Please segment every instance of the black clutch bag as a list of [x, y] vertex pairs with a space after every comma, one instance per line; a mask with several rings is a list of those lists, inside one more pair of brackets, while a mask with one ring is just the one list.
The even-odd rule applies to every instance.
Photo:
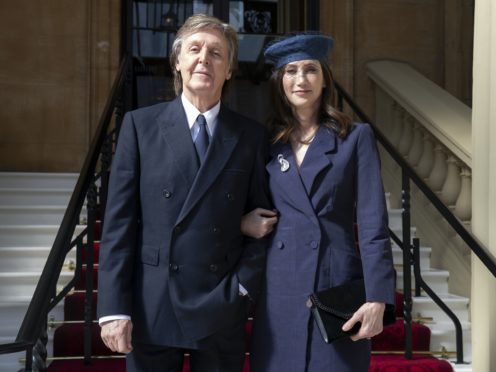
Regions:
[[[330, 343], [336, 340], [344, 337], [348, 337], [358, 332], [361, 326], [360, 322], [356, 323], [351, 330], [344, 332], [341, 328], [366, 301], [364, 281], [361, 279], [350, 281], [344, 284], [311, 294], [307, 302], [307, 306], [311, 309], [312, 314], [325, 342]], [[384, 325], [394, 324], [395, 320], [394, 307], [390, 305], [386, 305], [383, 322]]]

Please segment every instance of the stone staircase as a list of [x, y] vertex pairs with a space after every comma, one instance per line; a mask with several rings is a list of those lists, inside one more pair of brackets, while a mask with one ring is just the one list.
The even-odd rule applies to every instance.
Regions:
[[[42, 271], [77, 180], [78, 174], [30, 173], [14, 173], [0, 172], [0, 343], [6, 343], [14, 341]], [[0, 371], [17, 371], [22, 367], [18, 360], [25, 357], [24, 353], [0, 355]], [[73, 276], [73, 271], [65, 269], [60, 276], [58, 284], [63, 287]], [[63, 302], [52, 311], [51, 316], [58, 321], [63, 319]], [[78, 226], [76, 233], [80, 232], [84, 227]], [[49, 348], [51, 348], [51, 336], [49, 332]], [[67, 259], [76, 259], [74, 254]]]
[[[469, 314], [469, 299], [449, 293], [448, 289], [449, 271], [432, 268], [430, 263], [431, 247], [420, 246], [420, 259], [421, 273], [424, 280], [458, 317], [462, 325], [463, 335], [464, 359], [468, 364], [460, 365], [455, 365], [456, 356], [449, 356], [455, 372], [467, 372], [472, 371], [471, 364], [471, 330]], [[434, 352], [449, 351], [456, 351], [456, 345], [455, 329], [451, 320], [425, 293], [421, 293], [421, 297], [412, 297], [412, 317], [417, 318], [427, 318], [424, 324], [431, 329], [431, 339], [430, 350]], [[393, 257], [397, 272], [397, 287], [401, 292], [403, 289], [402, 250], [393, 242]], [[390, 228], [401, 238], [402, 231], [401, 224], [401, 209], [389, 209], [389, 220]], [[416, 228], [412, 227], [411, 236], [416, 237]], [[412, 276], [412, 289], [416, 282]]]
[[[0, 173], [0, 344], [14, 341], [42, 270], [77, 179], [77, 174], [5, 173]], [[449, 272], [430, 267], [431, 247], [421, 247], [421, 265], [423, 278], [460, 318], [464, 331], [464, 344], [465, 360], [471, 362], [471, 343], [469, 313], [469, 299], [448, 293]], [[453, 324], [431, 299], [424, 295], [413, 299], [413, 317], [433, 318], [425, 323], [432, 331], [430, 351], [455, 351], [455, 333]], [[15, 354], [0, 355], [0, 371], [16, 371], [22, 367], [18, 360], [24, 357], [24, 352]], [[390, 227], [401, 237], [401, 210], [389, 209]], [[393, 255], [398, 274], [398, 288], [402, 290], [402, 250], [393, 244]], [[63, 301], [49, 315], [55, 321], [63, 319]], [[59, 285], [62, 286], [72, 278], [73, 272], [65, 268], [60, 276]], [[456, 372], [468, 372], [472, 370], [470, 365], [453, 365]], [[51, 352], [53, 332], [49, 332], [48, 356]], [[416, 229], [412, 227], [412, 236], [416, 235]], [[68, 260], [74, 259], [74, 255], [69, 255]], [[76, 232], [82, 230], [82, 225]]]

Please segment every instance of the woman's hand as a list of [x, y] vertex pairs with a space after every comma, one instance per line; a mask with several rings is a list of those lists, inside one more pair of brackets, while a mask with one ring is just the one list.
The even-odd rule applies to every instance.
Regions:
[[276, 211], [269, 210], [261, 208], [256, 208], [242, 217], [241, 224], [241, 232], [245, 235], [254, 238], [259, 239], [265, 236], [270, 233], [273, 229], [278, 220]]
[[354, 341], [362, 339], [368, 339], [382, 332], [383, 328], [383, 316], [385, 309], [385, 304], [380, 302], [367, 302], [359, 308], [354, 314], [351, 319], [346, 322], [342, 327], [343, 331], [347, 331], [351, 329], [356, 322], [361, 321], [361, 326], [359, 332], [350, 337]]

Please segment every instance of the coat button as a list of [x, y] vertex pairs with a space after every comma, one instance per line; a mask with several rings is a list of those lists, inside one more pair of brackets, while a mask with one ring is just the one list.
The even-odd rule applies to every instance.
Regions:
[[172, 196], [172, 192], [168, 191], [170, 190], [164, 189], [162, 193], [164, 198], [168, 198], [167, 199], [171, 197]]
[[219, 234], [221, 231], [222, 230], [218, 227], [216, 226], [212, 228], [212, 232], [216, 234]]
[[318, 242], [314, 241], [311, 241], [310, 245], [312, 249], [316, 249], [318, 246], [319, 245]]
[[234, 195], [231, 193], [226, 193], [226, 198], [230, 201], [234, 201]]
[[177, 264], [173, 263], [172, 262], [169, 266], [171, 271], [176, 272], [179, 270], [179, 266]]
[[218, 270], [218, 266], [214, 264], [212, 264], [209, 266], [209, 270], [212, 272], [216, 272]]
[[173, 230], [175, 234], [176, 233], [180, 233], [182, 229], [182, 226], [180, 225], [176, 225], [178, 226], [175, 226]]
[[280, 249], [283, 249], [284, 248], [284, 244], [283, 241], [277, 241], [276, 243], [276, 247]]

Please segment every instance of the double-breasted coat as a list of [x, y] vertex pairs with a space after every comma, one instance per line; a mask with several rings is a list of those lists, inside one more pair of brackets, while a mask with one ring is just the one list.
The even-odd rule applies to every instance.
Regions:
[[258, 293], [264, 266], [266, 245], [265, 241], [244, 238], [240, 230], [240, 222], [243, 214], [257, 207], [270, 208], [265, 169], [268, 146], [264, 127], [236, 113], [222, 105], [204, 163], [200, 169], [181, 99], [133, 111], [127, 114], [124, 119], [112, 168], [100, 255], [98, 309], [98, 316], [126, 314], [131, 316], [133, 323], [133, 340], [148, 344], [188, 347], [197, 347], [196, 342], [222, 330], [242, 323], [246, 315], [246, 299], [238, 294], [240, 283], [254, 299]]
[[[387, 214], [380, 172], [380, 163], [372, 130], [367, 124], [355, 124], [346, 139], [339, 139], [333, 131], [325, 127], [320, 127], [298, 169], [290, 144], [275, 144], [270, 151], [270, 159], [266, 167], [269, 174], [269, 184], [273, 202], [280, 215], [267, 252], [266, 276], [261, 297], [258, 303], [255, 317], [252, 359], [252, 372], [320, 372], [367, 371], [370, 357], [370, 341], [366, 340], [355, 342], [348, 338], [337, 341], [329, 345], [325, 344], [306, 305], [307, 297], [314, 291], [336, 286], [353, 279], [364, 278], [367, 300], [394, 304], [394, 272], [387, 223]], [[355, 220], [358, 226], [359, 250], [357, 246], [354, 230]], [[290, 163], [286, 172], [281, 165], [281, 158]]]

